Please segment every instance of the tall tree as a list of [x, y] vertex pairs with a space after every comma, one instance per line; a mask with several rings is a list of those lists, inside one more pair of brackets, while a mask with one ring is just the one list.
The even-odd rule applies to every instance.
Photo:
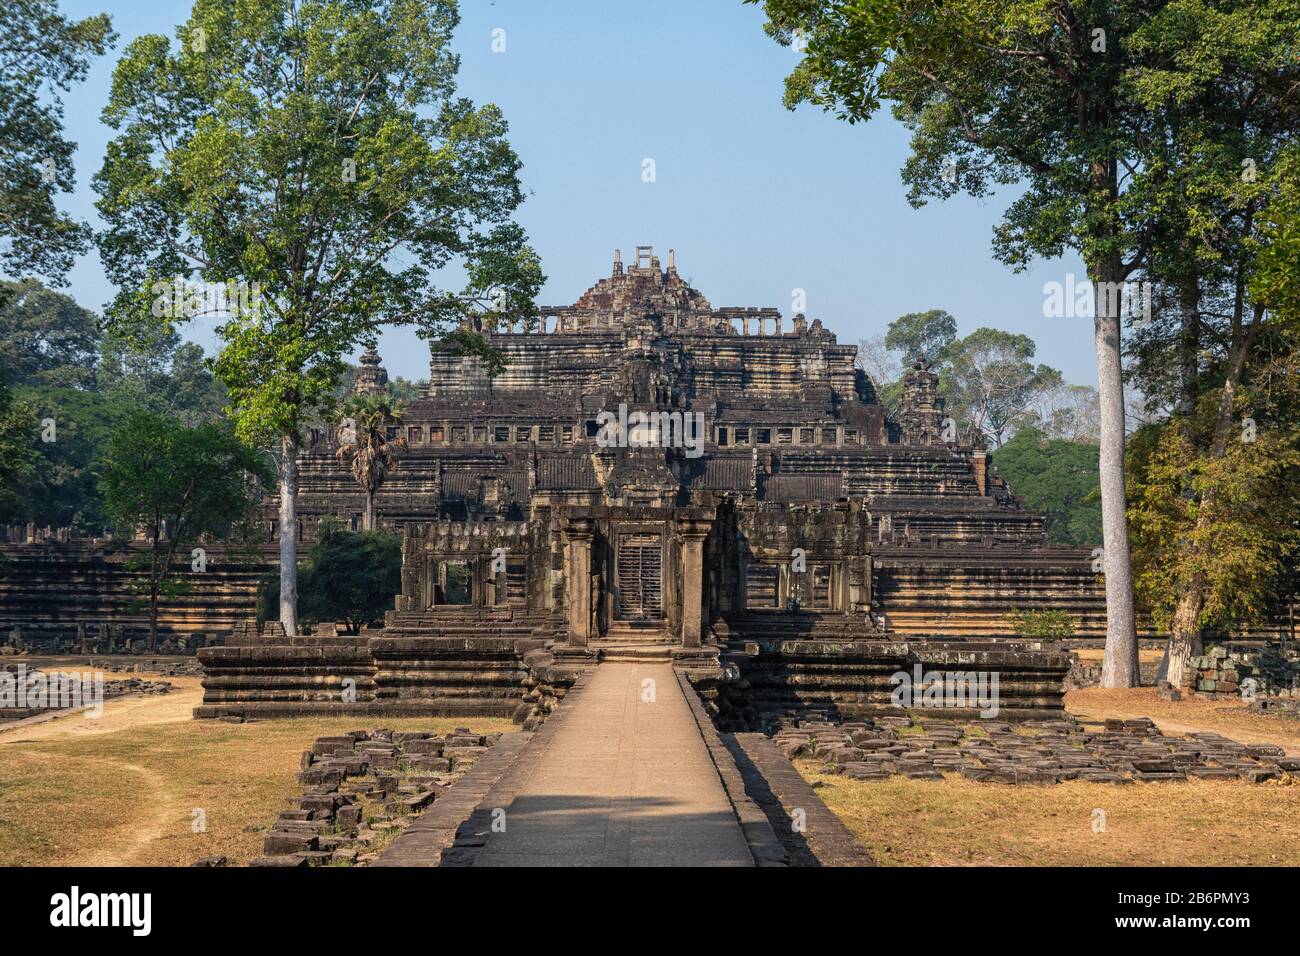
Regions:
[[[63, 94], [85, 78], [91, 56], [102, 55], [116, 39], [106, 13], [73, 22], [60, 15], [55, 0], [25, 0], [7, 5], [0, 19], [0, 264], [11, 276], [41, 275], [59, 284], [75, 259], [88, 246], [89, 228], [57, 209], [56, 192], [71, 192], [75, 186], [72, 158], [76, 146], [63, 137]], [[13, 289], [0, 289], [0, 303]]]
[[1148, 19], [1168, 4], [1155, 0], [1049, 0], [1028, 4], [1014, 0], [965, 0], [937, 5], [927, 0], [893, 0], [870, 4], [855, 0], [764, 0], [768, 32], [786, 44], [798, 33], [806, 44], [805, 56], [786, 80], [786, 103], [811, 102], [852, 122], [870, 119], [886, 99], [913, 133], [912, 154], [902, 170], [914, 204], [964, 191], [983, 197], [999, 184], [1021, 183], [1023, 191], [1010, 205], [994, 237], [995, 255], [1020, 270], [1038, 256], [1056, 257], [1071, 249], [1083, 258], [1095, 294], [1094, 323], [1100, 414], [1100, 473], [1108, 625], [1102, 684], [1111, 687], [1135, 686], [1139, 679], [1124, 474], [1125, 412], [1121, 352], [1121, 289], [1141, 274], [1163, 210], [1152, 199], [1167, 176], [1167, 166], [1158, 161], [1169, 107], [1141, 99], [1134, 87], [1148, 69], [1187, 74], [1198, 68], [1129, 41]]
[[1032, 360], [1037, 347], [1028, 336], [981, 327], [959, 341], [950, 343], [945, 350], [949, 367], [940, 384], [951, 415], [965, 419], [970, 429], [986, 437], [996, 447], [1004, 443], [1016, 427], [1032, 419], [1032, 407], [1043, 394], [1062, 385], [1061, 372]]
[[[538, 261], [510, 216], [522, 201], [518, 159], [506, 141], [506, 123], [496, 106], [477, 107], [454, 91], [458, 60], [449, 47], [459, 14], [454, 0], [198, 0], [172, 48], [164, 36], [146, 35], [132, 42], [117, 67], [104, 120], [117, 131], [95, 183], [107, 229], [100, 238], [102, 257], [121, 291], [108, 317], [121, 330], [185, 321], [196, 309], [175, 309], [175, 277], [239, 287], [218, 328], [224, 346], [215, 363], [242, 438], [279, 445], [280, 620], [296, 634], [297, 466], [301, 430], [308, 415], [326, 404], [349, 355], [382, 324], [413, 324], [429, 339], [450, 338], [459, 350], [489, 354], [470, 317], [486, 313], [530, 317], [542, 277]], [[439, 288], [435, 274], [453, 262], [463, 266], [468, 282], [459, 293]]]
[[1009, 482], [1011, 490], [1022, 498], [1029, 509], [1044, 514], [1048, 541], [1077, 546], [1094, 546], [1101, 541], [1101, 515], [1097, 498], [1098, 480], [1098, 450], [1096, 444], [1050, 437], [1033, 427], [1024, 427], [996, 451], [991, 460], [992, 468]]
[[34, 278], [18, 282], [0, 282], [0, 378], [14, 388], [42, 385], [86, 387], [93, 384], [99, 336], [97, 316], [66, 294], [50, 289]]
[[1096, 445], [1099, 439], [1098, 403], [1096, 389], [1090, 386], [1063, 384], [1045, 388], [1035, 401], [1031, 413], [1033, 427], [1042, 432], [1046, 438]]
[[1258, 618], [1269, 604], [1292, 599], [1293, 569], [1300, 550], [1300, 324], [1300, 164], [1300, 150], [1293, 147], [1280, 155], [1261, 179], [1263, 190], [1247, 190], [1240, 204], [1256, 211], [1257, 234], [1234, 246], [1227, 320], [1206, 314], [1203, 327], [1214, 332], [1215, 345], [1198, 356], [1198, 380], [1191, 407], [1143, 430], [1132, 454], [1139, 476], [1133, 509], [1140, 585], [1160, 624], [1169, 628], [1169, 680], [1183, 681], [1188, 660], [1200, 653], [1206, 627], [1230, 628], [1234, 618]]
[[37, 456], [34, 450], [37, 432], [36, 420], [30, 406], [15, 397], [12, 391], [0, 379], [0, 521], [9, 521], [26, 516], [26, 504], [37, 466]]
[[147, 334], [127, 338], [110, 334], [101, 339], [96, 381], [98, 389], [105, 394], [120, 397], [157, 412], [178, 416], [188, 424], [221, 418], [227, 399], [224, 387], [214, 377], [210, 361], [196, 343], [183, 341], [176, 330], [159, 327]]
[[888, 349], [902, 353], [904, 361], [909, 363], [920, 356], [925, 356], [935, 370], [939, 371], [948, 358], [948, 350], [957, 338], [956, 320], [950, 313], [940, 309], [933, 309], [923, 312], [906, 314], [890, 323], [884, 341]]
[[29, 439], [38, 459], [21, 517], [40, 526], [71, 529], [80, 534], [101, 534], [106, 528], [106, 518], [96, 476], [113, 431], [138, 405], [121, 396], [84, 389], [40, 386], [21, 390], [15, 393], [33, 412], [36, 423]]
[[1133, 456], [1144, 474], [1134, 504], [1140, 585], [1159, 621], [1170, 627], [1169, 678], [1183, 679], [1187, 660], [1199, 653], [1204, 628], [1228, 626], [1231, 614], [1254, 616], [1294, 559], [1297, 430], [1295, 313], [1287, 310], [1284, 288], [1266, 280], [1269, 260], [1294, 238], [1300, 166], [1294, 145], [1300, 130], [1300, 5], [1290, 0], [1266, 3], [1181, 0], [1167, 4], [1134, 35], [1133, 46], [1165, 67], [1148, 70], [1133, 82], [1136, 97], [1165, 121], [1150, 162], [1168, 170], [1146, 200], [1162, 214], [1161, 228], [1153, 234], [1148, 270], [1172, 305], [1171, 318], [1142, 329], [1134, 341], [1132, 373], [1145, 392], [1174, 411], [1168, 421], [1152, 426]]
[[899, 407], [902, 389], [903, 362], [900, 354], [888, 347], [884, 336], [877, 334], [859, 341], [854, 363], [855, 369], [861, 370], [869, 379], [877, 401], [883, 406], [891, 417], [895, 416]]
[[388, 393], [349, 396], [340, 408], [340, 438], [337, 456], [341, 464], [350, 465], [353, 476], [364, 492], [366, 500], [364, 530], [371, 531], [376, 529], [375, 499], [378, 491], [392, 471], [396, 469], [399, 455], [407, 449], [406, 439], [400, 436], [389, 438], [389, 430], [401, 425], [402, 409]]
[[[220, 538], [250, 511], [260, 486], [271, 486], [272, 476], [260, 453], [239, 441], [228, 426], [209, 421], [191, 429], [176, 419], [138, 409], [123, 421], [110, 440], [101, 485], [107, 513], [117, 529], [129, 536], [143, 534], [149, 546], [145, 580], [150, 624], [149, 650], [156, 651], [160, 595], [178, 583], [177, 557], [191, 558], [186, 549], [208, 536]], [[199, 568], [190, 561], [190, 571], [204, 574], [206, 559], [196, 558]]]

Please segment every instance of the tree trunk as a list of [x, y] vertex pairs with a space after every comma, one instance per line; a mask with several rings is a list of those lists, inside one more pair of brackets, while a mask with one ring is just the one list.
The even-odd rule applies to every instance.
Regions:
[[1181, 324], [1179, 343], [1180, 374], [1178, 412], [1186, 417], [1194, 412], [1199, 392], [1199, 358], [1202, 334], [1201, 319], [1201, 297], [1198, 277], [1194, 275], [1187, 278], [1180, 284], [1179, 293]]
[[1204, 653], [1199, 619], [1203, 606], [1204, 582], [1194, 580], [1178, 594], [1172, 619], [1168, 658], [1168, 680], [1174, 687], [1183, 687], [1186, 668], [1190, 659]]
[[156, 517], [151, 544], [151, 560], [149, 584], [150, 588], [150, 606], [149, 617], [150, 625], [148, 646], [150, 655], [156, 653], [159, 594], [161, 588], [162, 570], [160, 566], [159, 546], [160, 523]]
[[297, 636], [297, 573], [296, 558], [298, 533], [296, 503], [298, 487], [298, 437], [295, 433], [282, 435], [282, 456], [279, 487], [280, 597], [280, 620], [288, 636]]
[[1124, 466], [1125, 422], [1124, 394], [1122, 378], [1120, 295], [1105, 293], [1107, 289], [1116, 290], [1123, 279], [1117, 266], [1089, 271], [1094, 285], [1095, 344], [1097, 354], [1100, 414], [1100, 476], [1107, 617], [1107, 634], [1100, 685], [1109, 688], [1138, 687], [1139, 673], [1135, 620], [1133, 579], [1127, 522]]
[[375, 491], [366, 491], [366, 501], [364, 521], [364, 530], [369, 531], [373, 531], [375, 527]]
[[159, 582], [155, 580], [151, 588], [150, 603], [150, 615], [149, 654], [157, 654], [157, 639], [159, 604], [158, 598]]

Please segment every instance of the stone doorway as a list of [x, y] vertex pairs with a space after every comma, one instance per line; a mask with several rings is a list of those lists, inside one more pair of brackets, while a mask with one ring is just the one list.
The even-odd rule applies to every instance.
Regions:
[[662, 588], [662, 540], [659, 534], [626, 533], [619, 535], [615, 558], [616, 591], [615, 596], [615, 618], [624, 621], [659, 620], [663, 618]]

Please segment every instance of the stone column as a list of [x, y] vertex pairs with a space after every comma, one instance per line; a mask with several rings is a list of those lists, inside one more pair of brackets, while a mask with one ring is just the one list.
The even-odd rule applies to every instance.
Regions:
[[686, 519], [679, 523], [679, 533], [682, 539], [682, 593], [683, 597], [681, 635], [683, 647], [696, 648], [701, 645], [703, 588], [703, 542], [709, 531], [710, 522], [694, 519]]
[[590, 590], [591, 552], [594, 524], [591, 518], [572, 518], [564, 530], [569, 553], [565, 571], [566, 593], [566, 611], [570, 646], [586, 647], [590, 638]]
[[976, 450], [971, 454], [971, 459], [975, 481], [981, 496], [987, 496], [987, 462], [986, 453], [981, 450]]

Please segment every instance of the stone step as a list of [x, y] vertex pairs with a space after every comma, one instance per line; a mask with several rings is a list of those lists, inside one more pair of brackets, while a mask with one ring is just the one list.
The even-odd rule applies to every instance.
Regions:
[[592, 645], [602, 660], [629, 662], [666, 662], [672, 660], [672, 651], [678, 645], [666, 643], [609, 644], [601, 643]]

